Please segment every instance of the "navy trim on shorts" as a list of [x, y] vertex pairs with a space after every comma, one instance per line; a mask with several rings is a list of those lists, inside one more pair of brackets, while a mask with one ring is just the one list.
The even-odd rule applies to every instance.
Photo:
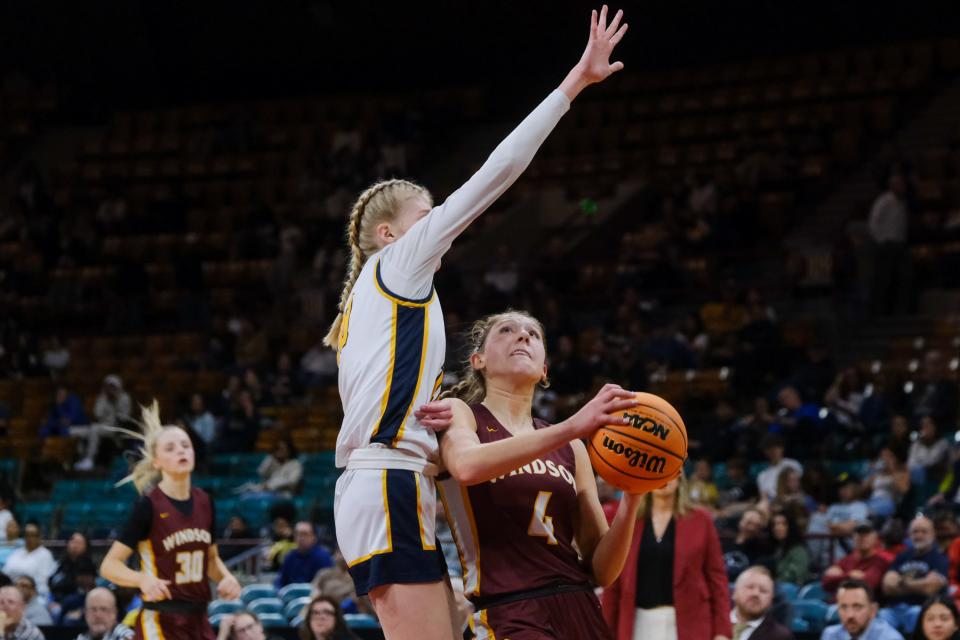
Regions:
[[439, 546], [431, 550], [423, 549], [417, 505], [416, 473], [412, 471], [396, 469], [387, 469], [387, 499], [390, 521], [392, 551], [375, 555], [363, 562], [348, 568], [358, 595], [367, 595], [373, 588], [388, 584], [425, 583], [441, 581], [447, 574], [444, 559]]

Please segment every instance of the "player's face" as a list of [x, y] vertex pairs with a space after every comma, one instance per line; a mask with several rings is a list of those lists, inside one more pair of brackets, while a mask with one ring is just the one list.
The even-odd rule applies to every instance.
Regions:
[[542, 334], [539, 325], [533, 319], [520, 315], [510, 314], [497, 321], [490, 329], [482, 353], [474, 356], [474, 366], [483, 369], [486, 378], [501, 377], [524, 383], [536, 383], [546, 375], [545, 350]]
[[318, 601], [311, 606], [309, 614], [309, 626], [312, 633], [318, 637], [326, 637], [333, 631], [336, 621], [335, 607], [330, 603], [325, 601]]
[[163, 472], [173, 475], [187, 474], [193, 471], [194, 465], [194, 452], [191, 441], [185, 432], [178, 428], [172, 427], [164, 430], [158, 438], [155, 451], [155, 466]]
[[958, 628], [957, 623], [952, 614], [949, 608], [942, 604], [939, 603], [931, 605], [924, 614], [922, 621], [924, 636], [931, 640], [945, 640], [952, 637]]

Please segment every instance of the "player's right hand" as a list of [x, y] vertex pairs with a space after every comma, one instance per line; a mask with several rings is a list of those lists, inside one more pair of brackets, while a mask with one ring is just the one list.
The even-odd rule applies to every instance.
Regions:
[[141, 592], [145, 601], [155, 601], [171, 599], [171, 594], [167, 585], [171, 584], [169, 580], [162, 580], [147, 574], [143, 574], [139, 586]]
[[589, 436], [599, 427], [607, 425], [630, 425], [630, 420], [615, 414], [638, 405], [635, 393], [624, 389], [618, 385], [612, 384], [607, 384], [598, 392], [596, 396], [585, 405], [579, 411], [566, 421], [572, 431], [575, 438], [584, 438]]

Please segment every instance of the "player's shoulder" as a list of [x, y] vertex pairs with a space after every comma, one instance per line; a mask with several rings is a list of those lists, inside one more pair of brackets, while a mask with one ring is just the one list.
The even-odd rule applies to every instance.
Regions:
[[453, 416], [454, 425], [458, 427], [466, 428], [477, 431], [477, 419], [473, 407], [460, 398], [452, 397], [443, 399], [443, 401], [449, 403]]

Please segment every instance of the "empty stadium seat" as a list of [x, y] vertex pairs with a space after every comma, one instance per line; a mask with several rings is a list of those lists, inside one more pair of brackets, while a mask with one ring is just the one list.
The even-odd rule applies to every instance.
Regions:
[[305, 596], [301, 597], [295, 598], [285, 604], [283, 613], [288, 619], [292, 619], [303, 613], [305, 608], [310, 602], [312, 598], [309, 596]]
[[786, 601], [790, 601], [798, 599], [798, 595], [799, 587], [793, 583], [781, 582], [776, 582], [776, 595]]
[[813, 600], [824, 601], [827, 599], [828, 595], [819, 582], [811, 582], [803, 586], [796, 595], [796, 600]]
[[820, 633], [825, 625], [828, 612], [828, 605], [819, 600], [805, 600], [801, 599], [790, 602], [793, 610], [794, 621], [801, 619], [807, 622], [809, 631], [815, 633]]
[[258, 614], [260, 621], [265, 628], [280, 628], [288, 626], [287, 619], [278, 613], [265, 613], [261, 614]]
[[234, 613], [243, 609], [244, 607], [242, 602], [238, 601], [231, 601], [221, 600], [213, 600], [208, 606], [208, 615], [213, 616], [217, 614], [225, 614]]
[[343, 614], [348, 627], [352, 629], [376, 629], [380, 627], [380, 625], [374, 617], [368, 614]]
[[285, 604], [297, 598], [308, 597], [312, 595], [312, 586], [308, 583], [291, 583], [281, 588], [277, 595]]
[[263, 598], [276, 598], [277, 592], [273, 585], [261, 583], [246, 585], [241, 592], [241, 599], [247, 606], [255, 600]]
[[279, 614], [283, 613], [283, 603], [279, 598], [273, 597], [258, 598], [247, 603], [247, 609], [258, 615], [266, 613], [274, 613]]

